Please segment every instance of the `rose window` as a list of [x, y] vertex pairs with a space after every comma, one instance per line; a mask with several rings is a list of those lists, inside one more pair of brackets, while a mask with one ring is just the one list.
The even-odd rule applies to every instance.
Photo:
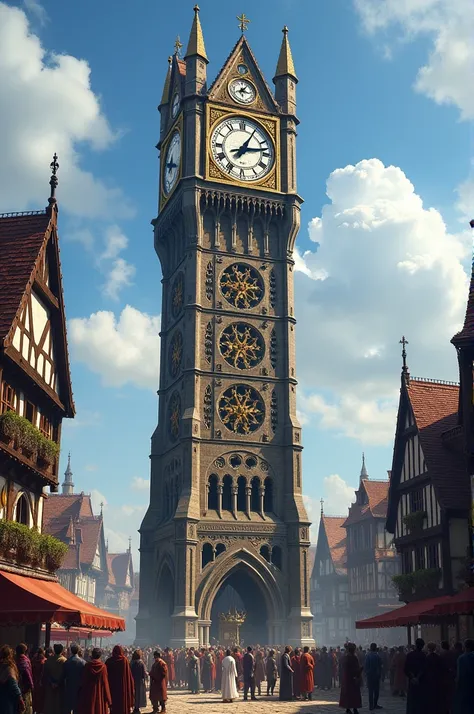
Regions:
[[248, 434], [255, 431], [262, 425], [265, 415], [265, 407], [262, 398], [256, 390], [248, 385], [242, 384], [236, 384], [225, 390], [219, 401], [219, 415], [224, 425], [232, 432], [242, 434]]
[[255, 307], [262, 300], [264, 291], [263, 282], [259, 273], [253, 268], [244, 264], [233, 264], [224, 270], [220, 279], [220, 288], [223, 295], [228, 302], [233, 306], [240, 309], [247, 309]]
[[169, 430], [170, 436], [172, 440], [176, 440], [178, 438], [180, 430], [181, 414], [181, 401], [178, 392], [174, 392], [170, 400], [168, 411], [169, 426]]
[[264, 352], [264, 341], [261, 334], [251, 325], [244, 323], [234, 323], [225, 328], [221, 335], [219, 342], [220, 351], [225, 360], [232, 366], [239, 369], [249, 369], [259, 364], [263, 358]]

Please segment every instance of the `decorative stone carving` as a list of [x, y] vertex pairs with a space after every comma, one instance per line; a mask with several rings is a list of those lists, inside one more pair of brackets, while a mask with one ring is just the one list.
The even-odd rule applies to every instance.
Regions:
[[277, 364], [277, 339], [275, 330], [273, 329], [270, 336], [270, 362], [274, 370]]
[[214, 290], [214, 267], [212, 261], [209, 261], [206, 269], [205, 286], [206, 296], [209, 301], [211, 301], [213, 296]]
[[276, 390], [275, 389], [272, 391], [271, 402], [271, 424], [272, 430], [275, 434], [278, 424], [278, 403]]
[[204, 424], [206, 429], [210, 429], [212, 422], [212, 389], [210, 385], [207, 385], [204, 395], [204, 406], [203, 410], [204, 418]]
[[213, 347], [213, 329], [212, 324], [213, 323], [209, 322], [206, 327], [205, 335], [205, 339], [204, 350], [206, 360], [210, 365], [212, 361]]

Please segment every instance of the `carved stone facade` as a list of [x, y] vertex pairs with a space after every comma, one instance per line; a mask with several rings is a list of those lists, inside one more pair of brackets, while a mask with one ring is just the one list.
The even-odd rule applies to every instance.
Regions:
[[[300, 468], [301, 429], [296, 417], [295, 342], [292, 251], [299, 226], [301, 198], [296, 194], [294, 141], [297, 119], [275, 103], [243, 35], [210, 90], [205, 90], [206, 59], [197, 9], [186, 60], [175, 57], [161, 106], [161, 153], [160, 214], [154, 222], [156, 250], [163, 270], [161, 357], [158, 426], [152, 438], [150, 505], [141, 528], [140, 603], [137, 619], [137, 642], [192, 646], [209, 644], [216, 597], [231, 580], [249, 611], [252, 607], [251, 599], [245, 602], [246, 582], [262, 595], [267, 643], [313, 644], [309, 591], [309, 521], [303, 504]], [[235, 124], [240, 116], [260, 127], [265, 141], [271, 141], [271, 165], [262, 181], [240, 181], [231, 174], [223, 177], [211, 154], [212, 123], [230, 117]], [[259, 98], [254, 107], [241, 107], [226, 90], [243, 73]], [[294, 92], [296, 78], [288, 72], [274, 79], [280, 95]], [[172, 153], [171, 137], [181, 131], [182, 156]], [[177, 164], [175, 183], [169, 188]], [[175, 352], [182, 346], [182, 358]]]

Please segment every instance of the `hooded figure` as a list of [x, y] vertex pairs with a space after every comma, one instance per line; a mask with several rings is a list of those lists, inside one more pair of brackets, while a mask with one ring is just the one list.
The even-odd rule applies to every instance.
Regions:
[[107, 671], [107, 667], [100, 659], [102, 653], [100, 649], [96, 648], [92, 652], [92, 657], [90, 661], [86, 663], [83, 672], [81, 687], [79, 694], [79, 699], [78, 714], [109, 714], [109, 709], [112, 704], [112, 700], [110, 691]]
[[112, 702], [111, 710], [111, 714], [130, 714], [130, 711], [134, 704], [134, 696], [135, 694], [134, 683], [129, 663], [124, 654], [121, 646], [115, 645], [112, 651], [112, 656], [106, 660], [106, 665], [109, 685]]

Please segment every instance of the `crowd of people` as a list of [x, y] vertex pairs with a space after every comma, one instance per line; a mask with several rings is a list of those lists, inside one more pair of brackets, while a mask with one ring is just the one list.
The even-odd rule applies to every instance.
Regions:
[[86, 649], [84, 654], [75, 643], [66, 650], [59, 644], [45, 651], [41, 647], [29, 652], [26, 645], [20, 644], [13, 650], [8, 646], [0, 647], [0, 714], [109, 714], [137, 714], [148, 706], [147, 693], [155, 714], [166, 711], [168, 689], [188, 689], [191, 693], [220, 692], [224, 704], [240, 699], [254, 701], [263, 696], [273, 697], [278, 680], [278, 696], [281, 701], [311, 700], [315, 690], [340, 688], [339, 705], [348, 714], [357, 714], [362, 706], [362, 691], [367, 690], [369, 711], [382, 710], [379, 700], [381, 682], [388, 682], [392, 696], [406, 698], [406, 714], [474, 714], [474, 639], [451, 646], [445, 641], [438, 645], [418, 639], [413, 647], [379, 648], [375, 642], [365, 649], [352, 643], [333, 648], [251, 647], [226, 649], [218, 645], [205, 648], [162, 648], [129, 649], [116, 645], [112, 650]]

